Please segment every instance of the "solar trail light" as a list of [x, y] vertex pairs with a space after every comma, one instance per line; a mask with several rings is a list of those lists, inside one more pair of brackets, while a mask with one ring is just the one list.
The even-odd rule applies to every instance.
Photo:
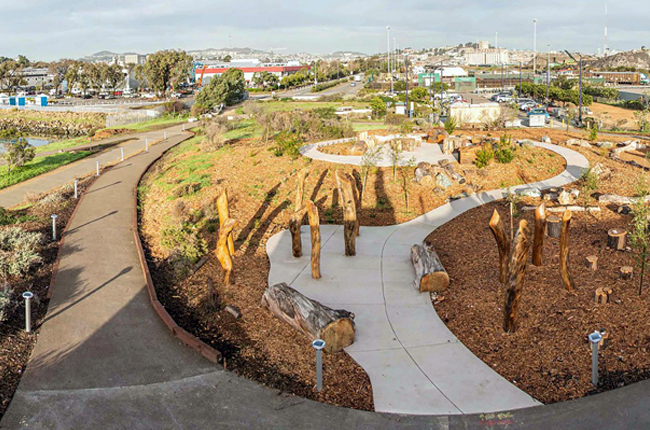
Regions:
[[25, 331], [28, 333], [32, 332], [31, 331], [31, 300], [34, 296], [34, 294], [30, 292], [25, 292], [21, 295], [25, 300]]
[[164, 140], [167, 140], [167, 131], [164, 131]]
[[100, 165], [99, 161], [96, 161], [96, 176], [100, 176]]
[[597, 387], [598, 384], [598, 357], [599, 343], [603, 337], [601, 333], [597, 331], [595, 331], [587, 336], [592, 346], [592, 384]]
[[149, 147], [148, 142], [148, 138], [145, 137], [145, 151], [148, 152]]
[[121, 157], [121, 161], [124, 161], [124, 148], [122, 147], [120, 147]]
[[74, 181], [74, 198], [77, 199], [78, 199], [78, 182], [79, 182], [76, 178]]
[[315, 350], [316, 356], [316, 361], [317, 383], [317, 390], [318, 392], [322, 391], [322, 350], [326, 347], [326, 342], [321, 339], [317, 339], [312, 342], [312, 346]]
[[54, 241], [58, 240], [57, 239], [56, 220], [58, 216], [56, 214], [52, 214], [54, 215], [51, 215], [52, 221], [52, 240]]

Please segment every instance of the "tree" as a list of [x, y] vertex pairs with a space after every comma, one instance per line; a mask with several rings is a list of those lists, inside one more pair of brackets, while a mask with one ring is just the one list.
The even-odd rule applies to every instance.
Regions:
[[409, 96], [412, 101], [417, 102], [423, 102], [427, 99], [428, 95], [428, 92], [425, 88], [421, 87], [417, 87], [410, 91]]
[[639, 286], [639, 294], [641, 296], [646, 268], [650, 262], [650, 205], [644, 200], [650, 191], [646, 179], [642, 176], [640, 176], [635, 187], [636, 191], [637, 199], [634, 204], [633, 214], [634, 214], [629, 235], [629, 242], [632, 249], [636, 264], [640, 271]]
[[29, 144], [27, 140], [21, 137], [16, 142], [6, 143], [3, 144], [5, 152], [1, 156], [7, 161], [8, 167], [8, 172], [11, 173], [15, 168], [19, 168], [23, 166], [28, 162], [34, 159], [35, 155], [35, 150], [33, 146]]
[[112, 91], [125, 80], [126, 76], [121, 66], [114, 64], [104, 69], [102, 79], [108, 86]]
[[225, 55], [227, 56], [223, 57], [222, 61], [227, 63], [231, 62], [232, 58], [230, 55]]
[[20, 68], [25, 68], [29, 67], [31, 63], [29, 59], [25, 56], [23, 55], [19, 55], [17, 61], [18, 64]]
[[2, 87], [11, 90], [17, 87], [26, 83], [23, 76], [22, 69], [18, 62], [11, 60], [0, 63], [0, 80], [2, 83]]
[[226, 105], [231, 105], [243, 99], [245, 95], [245, 84], [244, 75], [241, 70], [232, 68], [220, 76], [213, 77], [207, 86], [203, 88], [196, 98], [196, 104], [206, 109], [211, 110], [222, 103]]
[[161, 93], [163, 98], [169, 88], [177, 89], [183, 79], [189, 77], [193, 62], [193, 58], [184, 51], [170, 50], [162, 50], [148, 56], [146, 63], [137, 69], [138, 79], [146, 82], [153, 90]]
[[58, 92], [70, 68], [74, 66], [75, 61], [71, 59], [62, 59], [55, 62], [50, 63], [48, 67], [48, 72], [54, 76], [54, 86], [57, 91]]
[[386, 108], [386, 104], [382, 99], [378, 97], [374, 97], [370, 102], [370, 105], [372, 112], [373, 117], [378, 118], [385, 116], [386, 114], [387, 109]]

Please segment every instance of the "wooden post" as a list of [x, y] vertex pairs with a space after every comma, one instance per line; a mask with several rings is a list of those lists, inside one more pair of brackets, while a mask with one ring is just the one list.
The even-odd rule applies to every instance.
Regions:
[[419, 292], [441, 292], [447, 289], [449, 282], [449, 277], [447, 272], [442, 265], [438, 256], [434, 248], [430, 245], [416, 245], [411, 248], [411, 259], [414, 266], [416, 276], [415, 285]]
[[[217, 208], [220, 225], [221, 228], [226, 220], [230, 217], [229, 210], [228, 196], [227, 192], [227, 188], [224, 188], [221, 193], [217, 199]], [[228, 248], [230, 255], [234, 255], [235, 251], [234, 248], [234, 244], [232, 236], [228, 236]]]
[[294, 211], [298, 211], [302, 208], [303, 204], [304, 194], [304, 188], [305, 180], [308, 174], [308, 168], [303, 168], [298, 174], [297, 180], [296, 191], [295, 203], [294, 207]]
[[230, 285], [230, 280], [233, 267], [232, 259], [228, 247], [227, 243], [233, 229], [238, 225], [238, 221], [228, 218], [221, 226], [219, 230], [216, 252], [217, 258], [221, 264], [224, 274], [224, 285], [226, 286]]
[[560, 273], [565, 286], [569, 292], [573, 292], [575, 289], [575, 284], [569, 269], [569, 231], [572, 211], [565, 211], [562, 219], [562, 223], [560, 245]]
[[499, 283], [505, 283], [508, 275], [508, 270], [510, 247], [510, 243], [506, 236], [506, 234], [498, 212], [495, 209], [489, 223], [489, 226], [494, 236], [497, 243], [499, 254]]
[[355, 201], [351, 183], [347, 180], [342, 183], [339, 177], [338, 170], [335, 174], [340, 197], [344, 210], [344, 230], [345, 252], [345, 256], [352, 256], [356, 255], [355, 239], [356, 237], [356, 223], [357, 219], [356, 212]]
[[546, 224], [546, 202], [541, 203], [535, 212], [535, 228], [533, 250], [533, 264], [536, 266], [543, 266], [543, 251], [544, 239]]
[[320, 265], [321, 243], [320, 229], [318, 208], [313, 201], [309, 200], [306, 207], [311, 231], [311, 270], [313, 279], [321, 279]]
[[619, 277], [623, 280], [631, 280], [633, 277], [633, 267], [628, 266], [624, 266], [619, 269]]
[[262, 297], [262, 305], [268, 309], [280, 319], [286, 322], [312, 340], [320, 338], [326, 342], [325, 351], [330, 352], [340, 351], [354, 342], [355, 333], [354, 314], [345, 310], [334, 310], [314, 300], [308, 298], [284, 283], [280, 283], [267, 288]]
[[590, 269], [592, 272], [596, 272], [598, 267], [598, 257], [594, 255], [590, 255], [585, 258], [585, 263], [586, 267]]
[[292, 239], [292, 255], [296, 258], [302, 257], [301, 228], [306, 209], [303, 205], [304, 193], [304, 185], [308, 170], [305, 168], [300, 171], [297, 178], [296, 193], [294, 207], [294, 212], [291, 216], [290, 221], [289, 228]]
[[528, 252], [530, 248], [530, 242], [526, 236], [529, 234], [527, 221], [521, 219], [518, 230], [515, 236], [510, 254], [510, 258], [508, 276], [508, 287], [504, 310], [504, 329], [506, 333], [514, 333], [518, 325], [518, 313], [520, 300], [524, 282], [528, 258]]
[[549, 215], [546, 221], [546, 233], [548, 237], [553, 238], [559, 238], [561, 234], [562, 223], [560, 217], [553, 215]]
[[212, 278], [208, 278], [207, 281], [208, 287], [208, 291], [207, 304], [209, 309], [216, 309], [218, 305], [218, 295], [215, 289], [214, 284]]
[[595, 294], [595, 302], [598, 304], [605, 304], [609, 302], [610, 300], [610, 296], [612, 293], [612, 289], [608, 287], [600, 287], [596, 289]]
[[607, 247], [613, 250], [625, 250], [626, 248], [627, 231], [619, 228], [609, 229], [608, 234]]
[[350, 189], [352, 193], [354, 199], [355, 207], [355, 235], [358, 237], [360, 234], [359, 216], [359, 212], [361, 207], [360, 194], [356, 179], [352, 175], [346, 174], [345, 175], [350, 184]]

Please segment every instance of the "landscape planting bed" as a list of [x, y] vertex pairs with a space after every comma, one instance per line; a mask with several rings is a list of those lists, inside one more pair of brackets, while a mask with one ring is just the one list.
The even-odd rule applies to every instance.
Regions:
[[[546, 238], [544, 249], [544, 266], [538, 267], [528, 264], [519, 313], [519, 329], [513, 334], [506, 334], [503, 329], [503, 309], [505, 301], [505, 287], [498, 282], [498, 254], [496, 244], [488, 225], [492, 212], [498, 210], [506, 227], [510, 225], [509, 210], [504, 202], [496, 202], [469, 211], [434, 231], [427, 239], [435, 248], [451, 279], [450, 288], [434, 300], [435, 310], [456, 336], [475, 354], [496, 371], [535, 398], [545, 403], [559, 402], [623, 386], [650, 377], [650, 289], [647, 282], [642, 295], [638, 296], [638, 277], [628, 282], [618, 278], [620, 266], [634, 266], [632, 253], [607, 250], [607, 230], [611, 228], [627, 228], [632, 215], [620, 215], [605, 207], [599, 215], [589, 217], [589, 228], [585, 230], [583, 214], [574, 213], [570, 231], [570, 266], [576, 285], [576, 294], [567, 293], [559, 274], [559, 239]], [[597, 389], [591, 383], [591, 352], [586, 335], [602, 328], [609, 333], [608, 343], [600, 354], [600, 383]], [[594, 294], [597, 287], [611, 287], [613, 291], [610, 304], [595, 304]], [[598, 256], [598, 268], [595, 273], [586, 267], [585, 258], [590, 255]], [[534, 223], [532, 210], [515, 219], [515, 226], [522, 219], [527, 219], [532, 230]]]

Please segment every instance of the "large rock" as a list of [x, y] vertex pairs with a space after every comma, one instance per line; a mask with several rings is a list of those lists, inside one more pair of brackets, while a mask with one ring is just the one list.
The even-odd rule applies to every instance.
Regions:
[[552, 143], [551, 138], [547, 136], [543, 136], [541, 139], [542, 142], [545, 143], [550, 143], [548, 144]]
[[445, 174], [441, 172], [439, 172], [436, 176], [436, 183], [441, 187], [445, 189], [450, 188], [453, 184], [453, 183], [449, 177]]
[[591, 145], [588, 141], [580, 139], [572, 139], [574, 138], [566, 140], [566, 145], [569, 146], [578, 146], [586, 148], [590, 148], [592, 146]]
[[592, 169], [592, 173], [598, 178], [602, 180], [606, 180], [612, 176], [612, 170], [602, 165], [601, 163], [597, 163]]
[[604, 149], [609, 149], [614, 148], [615, 144], [613, 142], [609, 141], [605, 141], [601, 142], [599, 142], [598, 141], [597, 146]]

